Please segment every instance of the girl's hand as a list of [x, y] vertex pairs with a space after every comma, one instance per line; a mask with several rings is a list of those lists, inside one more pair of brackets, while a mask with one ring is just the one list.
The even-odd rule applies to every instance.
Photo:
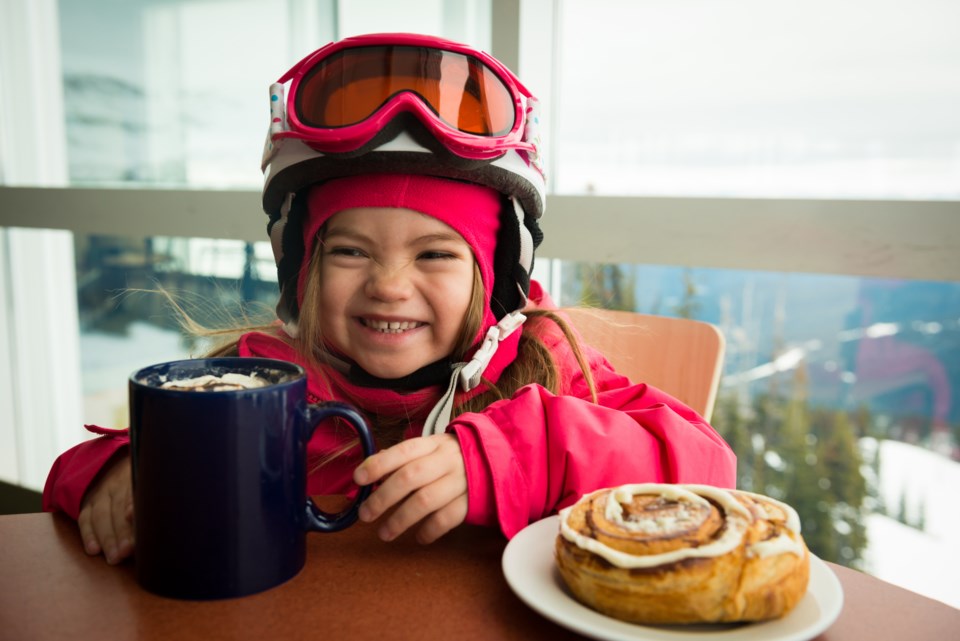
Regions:
[[87, 492], [81, 504], [81, 510], [78, 517], [78, 523], [85, 550], [89, 555], [96, 555], [102, 552], [111, 565], [116, 564], [132, 554], [134, 547], [133, 514], [133, 497], [130, 459], [128, 454], [116, 458], [105, 467], [99, 478]]
[[354, 472], [354, 482], [363, 485], [383, 481], [360, 508], [359, 519], [365, 522], [375, 521], [391, 508], [397, 507], [379, 528], [379, 537], [386, 541], [392, 540], [418, 522], [422, 521], [416, 537], [420, 543], [431, 543], [464, 521], [467, 513], [467, 488], [465, 467], [458, 440], [451, 434], [440, 434], [409, 439], [367, 458]]

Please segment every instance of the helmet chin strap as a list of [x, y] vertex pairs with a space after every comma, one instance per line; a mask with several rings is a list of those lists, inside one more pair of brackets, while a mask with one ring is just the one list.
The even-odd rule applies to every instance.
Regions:
[[454, 399], [458, 383], [463, 391], [470, 391], [480, 384], [482, 375], [498, 349], [499, 343], [521, 327], [526, 318], [520, 311], [514, 311], [501, 319], [497, 325], [491, 327], [471, 360], [454, 364], [447, 390], [428, 415], [423, 428], [422, 436], [443, 433], [451, 419]]
[[292, 321], [283, 322], [281, 326], [284, 333], [292, 339], [297, 339], [299, 331], [298, 329], [298, 325], [296, 321], [290, 320]]

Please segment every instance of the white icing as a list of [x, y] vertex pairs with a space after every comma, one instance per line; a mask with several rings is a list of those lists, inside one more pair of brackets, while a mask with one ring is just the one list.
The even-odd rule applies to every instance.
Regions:
[[782, 533], [775, 538], [755, 543], [748, 548], [747, 553], [749, 557], [758, 557], [762, 558], [787, 553], [792, 553], [798, 556], [802, 557], [804, 553], [803, 547], [799, 541], [795, 540], [785, 533]]
[[762, 505], [764, 501], [770, 503], [780, 508], [786, 516], [785, 524], [788, 529], [798, 534], [801, 532], [801, 524], [799, 516], [795, 509], [787, 504], [767, 496], [742, 490], [736, 490], [740, 493], [755, 498]]
[[193, 378], [167, 381], [162, 384], [161, 388], [196, 388], [200, 391], [214, 391], [248, 389], [263, 387], [267, 385], [267, 381], [254, 375], [248, 375], [236, 373], [226, 373], [221, 376], [207, 375]]
[[[698, 524], [698, 519], [704, 518], [711, 499], [721, 506], [726, 520], [726, 527], [718, 538], [702, 546], [679, 549], [664, 553], [641, 556], [622, 552], [590, 537], [582, 535], [569, 526], [569, 516], [574, 506], [560, 510], [560, 532], [563, 537], [580, 548], [598, 555], [617, 567], [627, 569], [656, 567], [692, 558], [712, 558], [728, 553], [742, 543], [744, 535], [753, 518], [749, 510], [740, 503], [730, 491], [705, 485], [649, 484], [624, 485], [610, 490], [603, 508], [607, 520], [629, 531], [643, 533], [681, 531]], [[678, 503], [671, 516], [661, 515], [647, 519], [637, 518], [624, 518], [623, 504], [629, 503], [635, 495], [655, 495]], [[803, 548], [799, 541], [782, 534], [776, 538], [755, 544], [747, 550], [747, 555], [764, 557], [788, 552], [803, 556]], [[743, 492], [748, 495], [762, 499], [782, 508], [787, 516], [787, 528], [799, 534], [799, 516], [790, 506], [761, 495]], [[605, 490], [599, 490], [581, 497], [580, 502], [591, 500]]]

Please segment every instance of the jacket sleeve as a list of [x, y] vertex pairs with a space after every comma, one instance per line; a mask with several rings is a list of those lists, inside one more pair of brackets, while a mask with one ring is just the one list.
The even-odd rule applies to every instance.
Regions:
[[702, 417], [672, 396], [645, 384], [634, 384], [616, 372], [600, 354], [586, 346], [585, 350], [598, 391], [596, 404], [592, 401], [581, 374], [569, 378], [561, 395], [555, 395], [538, 385], [523, 386], [511, 399], [495, 402], [482, 412], [462, 414], [447, 428], [457, 435], [465, 459], [468, 485], [468, 524], [498, 525], [509, 539], [529, 523], [545, 517], [575, 502], [585, 493], [605, 487], [642, 482], [696, 483], [727, 487], [735, 487], [736, 458], [729, 446]]
[[57, 458], [48, 475], [43, 492], [42, 501], [42, 509], [49, 512], [62, 511], [72, 518], [77, 519], [83, 497], [100, 472], [113, 457], [122, 451], [128, 451], [129, 436], [127, 430], [113, 430], [92, 425], [85, 425], [87, 430], [100, 435], [98, 438], [83, 442], [66, 451]]

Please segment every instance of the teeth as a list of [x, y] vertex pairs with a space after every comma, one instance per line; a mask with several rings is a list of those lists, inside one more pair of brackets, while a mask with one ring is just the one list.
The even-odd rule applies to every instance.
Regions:
[[369, 328], [386, 333], [398, 333], [418, 327], [422, 324], [418, 322], [383, 321], [366, 319], [362, 322]]

